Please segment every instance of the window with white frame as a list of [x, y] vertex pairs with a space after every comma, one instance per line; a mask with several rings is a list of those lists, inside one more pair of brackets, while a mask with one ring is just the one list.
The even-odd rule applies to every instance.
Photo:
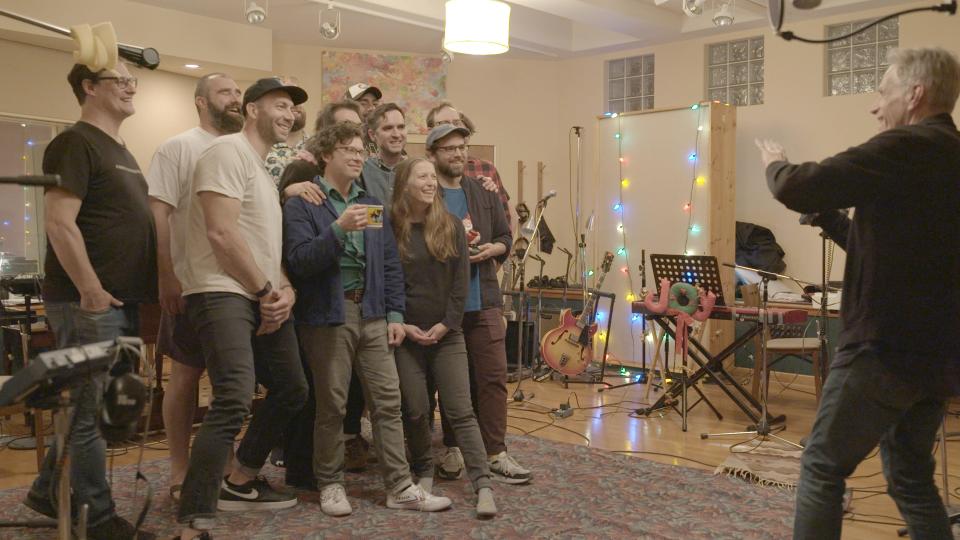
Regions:
[[[826, 44], [826, 95], [832, 96], [875, 92], [887, 66], [887, 52], [898, 46], [899, 32], [899, 18], [893, 18], [846, 39]], [[844, 35], [864, 26], [871, 21], [856, 21], [833, 25], [825, 27], [825, 33], [828, 38]]]
[[760, 36], [750, 38], [711, 44], [706, 46], [706, 100], [741, 106], [764, 104], [764, 38]]
[[654, 109], [654, 77], [655, 61], [653, 53], [629, 58], [610, 60], [606, 63], [606, 112], [613, 112], [618, 113]]

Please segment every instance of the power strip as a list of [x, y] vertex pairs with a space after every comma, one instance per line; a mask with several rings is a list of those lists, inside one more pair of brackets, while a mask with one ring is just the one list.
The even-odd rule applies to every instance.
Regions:
[[569, 404], [565, 403], [560, 403], [559, 408], [555, 409], [554, 413], [557, 417], [561, 418], [565, 418], [569, 417], [573, 415], [573, 408]]

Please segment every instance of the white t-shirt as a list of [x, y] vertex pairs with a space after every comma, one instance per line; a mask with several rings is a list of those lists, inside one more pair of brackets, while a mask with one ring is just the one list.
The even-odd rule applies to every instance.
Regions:
[[241, 208], [237, 225], [240, 233], [252, 252], [254, 261], [275, 287], [284, 282], [281, 266], [282, 234], [282, 216], [278, 191], [264, 167], [264, 162], [241, 132], [216, 138], [202, 154], [197, 163], [191, 190], [186, 248], [187, 261], [183, 284], [184, 295], [207, 292], [227, 292], [240, 294], [252, 300], [256, 299], [255, 295], [248, 291], [221, 267], [207, 238], [204, 213], [199, 201], [198, 193], [207, 191], [217, 193], [241, 201]]
[[[186, 236], [192, 179], [197, 162], [202, 152], [217, 136], [199, 127], [194, 127], [167, 140], [156, 150], [146, 175], [149, 196], [172, 206], [174, 210], [171, 217], [172, 231], [170, 251], [176, 277], [182, 282], [184, 278], [186, 259]], [[157, 223], [158, 228], [164, 224]]]

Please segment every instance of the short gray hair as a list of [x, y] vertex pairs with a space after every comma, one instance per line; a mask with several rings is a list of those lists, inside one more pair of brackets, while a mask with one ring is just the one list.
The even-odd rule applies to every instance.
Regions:
[[888, 61], [891, 66], [895, 66], [896, 72], [902, 84], [918, 84], [924, 86], [931, 109], [938, 111], [952, 112], [960, 95], [960, 64], [954, 54], [944, 48], [932, 47], [930, 48], [894, 49], [888, 52]]

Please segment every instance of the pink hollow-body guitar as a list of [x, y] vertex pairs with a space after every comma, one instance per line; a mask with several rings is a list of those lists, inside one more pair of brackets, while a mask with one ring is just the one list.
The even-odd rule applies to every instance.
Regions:
[[[545, 363], [551, 368], [561, 374], [570, 376], [582, 373], [593, 360], [594, 354], [592, 343], [592, 338], [598, 327], [596, 323], [588, 324], [588, 320], [594, 309], [596, 302], [596, 295], [591, 293], [587, 302], [579, 317], [574, 317], [571, 309], [562, 309], [560, 316], [560, 325], [544, 335], [541, 341], [541, 353]], [[596, 290], [600, 290], [604, 279], [611, 266], [614, 257], [611, 252], [606, 252], [596, 286]]]

